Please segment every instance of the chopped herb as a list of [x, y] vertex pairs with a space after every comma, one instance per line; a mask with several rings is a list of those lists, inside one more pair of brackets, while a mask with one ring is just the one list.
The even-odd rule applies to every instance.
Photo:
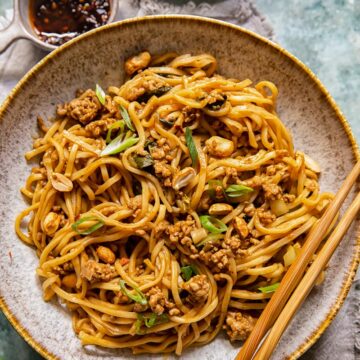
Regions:
[[[80, 235], [88, 235], [94, 232], [100, 228], [104, 225], [104, 221], [101, 219], [97, 217], [93, 216], [88, 216], [90, 217], [84, 217], [80, 219], [71, 225], [72, 229]], [[80, 231], [78, 229], [79, 225], [87, 221], [96, 221], [98, 222], [87, 229], [82, 231]]]
[[[216, 200], [224, 198], [227, 200], [227, 197], [221, 181], [219, 180], [209, 180], [208, 183], [208, 188], [207, 192], [210, 197], [211, 198], [215, 200]], [[220, 192], [219, 190], [221, 190], [221, 194], [220, 197], [218, 193]]]
[[153, 165], [154, 163], [152, 156], [149, 154], [144, 155], [146, 156], [142, 156], [138, 155], [134, 157], [134, 160], [137, 165], [138, 168], [141, 169], [146, 168]]
[[207, 230], [212, 233], [218, 234], [219, 233], [226, 232], [227, 228], [226, 224], [225, 224], [215, 217], [213, 216], [207, 215], [203, 215], [201, 216], [200, 217], [200, 221], [203, 227]]
[[152, 313], [148, 314], [137, 314], [137, 319], [135, 323], [135, 325], [136, 333], [139, 335], [143, 334], [143, 331], [141, 331], [141, 327], [143, 324], [148, 328], [150, 328], [154, 326], [168, 321], [168, 316], [165, 314], [158, 315], [155, 313]]
[[193, 167], [196, 167], [198, 162], [198, 154], [196, 146], [193, 138], [191, 129], [188, 127], [186, 127], [185, 134], [186, 143], [189, 150], [190, 156], [192, 160], [192, 163]]
[[124, 130], [124, 128], [125, 122], [122, 120], [118, 121], [117, 121], [111, 125], [111, 126], [108, 130], [108, 132], [106, 138], [106, 142], [107, 144], [111, 142], [111, 138], [112, 132], [114, 129], [118, 129], [119, 127], [121, 134]]
[[238, 197], [249, 193], [254, 191], [254, 189], [250, 187], [244, 186], [246, 185], [240, 185], [234, 184], [227, 187], [225, 191], [227, 196], [231, 198]]
[[137, 143], [139, 139], [133, 135], [133, 136], [125, 138], [124, 134], [120, 134], [120, 135], [110, 142], [102, 151], [100, 155], [101, 156], [112, 155], [117, 154], [123, 151]]
[[273, 284], [265, 287], [261, 287], [257, 289], [261, 291], [261, 292], [266, 294], [269, 293], [275, 292], [278, 287], [279, 287], [280, 283], [275, 283]]
[[160, 122], [166, 126], [167, 127], [171, 128], [174, 124], [174, 122], [171, 122], [166, 120], [162, 118], [160, 118]]
[[124, 120], [126, 125], [131, 131], [135, 132], [135, 129], [133, 125], [127, 110], [121, 105], [119, 106], [121, 115]]
[[96, 83], [96, 88], [95, 92], [98, 99], [102, 105], [105, 105], [105, 95], [106, 97], [104, 90], [97, 84]]
[[184, 266], [180, 268], [182, 278], [186, 281], [189, 281], [191, 277], [199, 273], [198, 272], [192, 265], [186, 265], [188, 266]]
[[204, 239], [199, 243], [197, 244], [196, 245], [197, 248], [204, 246], [206, 243], [211, 242], [216, 243], [223, 238], [224, 235], [220, 234], [212, 233], [214, 234], [210, 234]]
[[156, 147], [156, 145], [157, 145], [155, 141], [151, 140], [146, 140], [144, 146], [144, 148], [150, 149], [154, 147]]
[[223, 106], [227, 99], [227, 96], [225, 95], [223, 95], [223, 99], [216, 100], [216, 101], [210, 104], [206, 104], [208, 105], [204, 106], [210, 110], [214, 111], [221, 110], [219, 109]]
[[146, 305], [147, 304], [147, 300], [145, 296], [141, 291], [140, 289], [135, 286], [132, 286], [133, 290], [135, 291], [136, 295], [134, 295], [126, 289], [125, 284], [126, 284], [124, 280], [120, 280], [120, 286], [121, 292], [129, 298], [138, 303], [142, 305]]
[[139, 96], [136, 100], [136, 101], [140, 103], [144, 103], [148, 102], [151, 97], [154, 96], [160, 97], [161, 96], [165, 94], [173, 88], [169, 86], [163, 86], [159, 88], [154, 90], [149, 91]]

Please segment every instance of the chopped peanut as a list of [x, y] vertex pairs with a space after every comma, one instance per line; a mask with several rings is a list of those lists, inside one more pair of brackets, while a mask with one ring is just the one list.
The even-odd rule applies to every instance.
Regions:
[[238, 216], [239, 217], [235, 217], [233, 224], [235, 229], [242, 238], [244, 239], [248, 236], [249, 232], [249, 230], [245, 221], [243, 218]]
[[62, 282], [63, 285], [69, 288], [74, 288], [76, 286], [77, 278], [75, 273], [70, 274], [63, 277]]
[[113, 251], [107, 247], [103, 246], [99, 246], [96, 251], [97, 253], [97, 254], [102, 261], [109, 264], [113, 264], [115, 261], [116, 257]]
[[46, 216], [43, 223], [43, 228], [44, 232], [48, 235], [53, 235], [57, 230], [59, 226], [61, 219], [61, 218], [57, 213], [53, 212], [49, 212]]

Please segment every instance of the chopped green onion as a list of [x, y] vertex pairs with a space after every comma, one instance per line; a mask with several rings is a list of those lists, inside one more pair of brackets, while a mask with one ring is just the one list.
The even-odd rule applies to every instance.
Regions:
[[135, 323], [135, 330], [137, 335], [141, 335], [143, 334], [143, 330], [142, 332], [141, 328], [143, 321], [143, 315], [141, 314], [137, 314], [137, 319]]
[[192, 134], [192, 130], [188, 127], [186, 127], [185, 134], [186, 143], [189, 150], [190, 156], [192, 160], [192, 163], [193, 167], [197, 166], [198, 158], [198, 154], [197, 150]]
[[180, 268], [182, 278], [186, 281], [189, 281], [191, 277], [199, 273], [198, 272], [192, 265], [186, 265], [188, 266], [184, 266]]
[[225, 224], [215, 217], [208, 215], [203, 215], [201, 216], [200, 217], [200, 221], [203, 227], [207, 230], [212, 233], [217, 233], [215, 234], [221, 233], [227, 231], [227, 227], [226, 224]]
[[209, 180], [208, 183], [208, 188], [207, 192], [211, 199], [219, 199], [219, 195], [218, 197], [217, 195], [217, 188], [220, 187], [221, 189], [222, 195], [220, 198], [224, 198], [227, 199], [227, 197], [221, 181], [219, 180]]
[[139, 139], [133, 135], [133, 136], [124, 139], [123, 133], [109, 143], [102, 151], [100, 155], [101, 156], [112, 155], [117, 154], [123, 151], [137, 143]]
[[126, 125], [131, 131], [135, 132], [135, 129], [133, 125], [127, 110], [121, 105], [120, 106], [120, 111], [121, 115], [124, 120]]
[[133, 290], [135, 291], [136, 295], [134, 295], [127, 290], [125, 286], [125, 282], [124, 280], [120, 280], [120, 286], [121, 292], [129, 298], [138, 303], [142, 305], [146, 305], [147, 304], [147, 300], [145, 296], [141, 291], [140, 289], [135, 286], [132, 286]]
[[[94, 232], [100, 228], [104, 225], [104, 221], [101, 219], [97, 217], [93, 216], [88, 216], [90, 217], [84, 217], [80, 219], [71, 225], [72, 229], [76, 232], [81, 235], [88, 235]], [[79, 231], [78, 228], [82, 223], [83, 223], [87, 221], [97, 221], [97, 223], [87, 229], [83, 231]]]
[[162, 118], [160, 118], [160, 122], [164, 124], [166, 126], [170, 128], [171, 127], [174, 125], [174, 122], [171, 122], [166, 120]]
[[138, 168], [141, 169], [151, 166], [154, 162], [153, 159], [150, 154], [145, 154], [147, 155], [143, 156], [138, 155], [134, 157], [134, 160], [137, 165]]
[[140, 335], [144, 333], [145, 332], [141, 331], [141, 327], [143, 324], [148, 328], [150, 328], [154, 326], [168, 321], [168, 316], [165, 314], [158, 315], [155, 313], [151, 313], [149, 314], [137, 314], [137, 319], [135, 323], [136, 334]]
[[112, 132], [114, 129], [120, 128], [121, 134], [124, 130], [124, 128], [125, 122], [122, 120], [118, 121], [117, 121], [111, 125], [111, 126], [108, 130], [108, 132], [106, 138], [106, 142], [107, 144], [111, 142], [111, 138]]
[[146, 140], [144, 146], [144, 148], [149, 148], [147, 149], [152, 150], [150, 149], [157, 146], [155, 145], [157, 145], [155, 141], [151, 140]]
[[104, 90], [97, 84], [96, 83], [96, 88], [95, 92], [98, 99], [102, 105], [105, 105], [105, 95], [106, 97]]
[[197, 248], [204, 246], [206, 243], [210, 242], [210, 241], [215, 243], [222, 239], [225, 236], [221, 234], [209, 234], [208, 236], [199, 243], [197, 244], [196, 245]]
[[261, 287], [257, 289], [261, 291], [261, 292], [266, 294], [269, 293], [275, 292], [278, 287], [279, 287], [280, 283], [275, 283], [273, 284], [265, 287]]
[[241, 196], [249, 193], [253, 191], [254, 191], [254, 189], [250, 187], [248, 187], [244, 185], [238, 185], [236, 184], [228, 186], [225, 191], [228, 197], [232, 198]]

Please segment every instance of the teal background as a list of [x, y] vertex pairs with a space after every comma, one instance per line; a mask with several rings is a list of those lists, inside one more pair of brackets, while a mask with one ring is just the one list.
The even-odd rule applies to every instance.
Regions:
[[[275, 1], [267, 0], [257, 0], [256, 5], [260, 12], [265, 15], [273, 27], [276, 41], [299, 58], [314, 71], [330, 92], [340, 106], [343, 112], [349, 121], [358, 140], [360, 140], [360, 121], [358, 117], [360, 110], [360, 103], [357, 92], [360, 88], [360, 0], [279, 0]], [[33, 360], [42, 359], [36, 352], [29, 347], [10, 325], [4, 315], [0, 312], [0, 360]], [[11, 6], [11, 0], [0, 0], [0, 15]], [[317, 345], [302, 359], [318, 359]], [[343, 317], [344, 310], [340, 310], [337, 320]], [[332, 360], [340, 358], [340, 354], [333, 354]], [[0, 74], [5, 70], [0, 66]], [[324, 359], [329, 357], [325, 355]]]

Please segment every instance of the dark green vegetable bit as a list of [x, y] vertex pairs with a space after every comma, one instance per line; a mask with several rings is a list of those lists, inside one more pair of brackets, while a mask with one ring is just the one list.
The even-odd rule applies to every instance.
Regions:
[[[101, 219], [97, 217], [93, 216], [88, 216], [90, 217], [84, 217], [80, 219], [73, 224], [71, 225], [72, 229], [80, 235], [88, 235], [94, 232], [100, 228], [104, 225], [104, 221]], [[78, 229], [79, 225], [87, 221], [96, 221], [98, 222], [87, 229], [82, 231], [80, 231]]]
[[261, 287], [257, 289], [261, 291], [261, 292], [267, 294], [265, 293], [270, 293], [275, 292], [278, 287], [279, 287], [280, 283], [278, 282], [279, 283], [275, 283], [271, 285], [265, 287]]
[[153, 165], [154, 163], [152, 156], [149, 154], [144, 155], [146, 156], [142, 156], [138, 155], [134, 157], [134, 160], [138, 168], [141, 169], [146, 168]]
[[198, 163], [198, 154], [197, 150], [192, 134], [192, 130], [188, 127], [186, 127], [185, 132], [185, 138], [187, 146], [188, 147], [190, 156], [192, 160], [192, 163], [193, 167], [196, 167]]

